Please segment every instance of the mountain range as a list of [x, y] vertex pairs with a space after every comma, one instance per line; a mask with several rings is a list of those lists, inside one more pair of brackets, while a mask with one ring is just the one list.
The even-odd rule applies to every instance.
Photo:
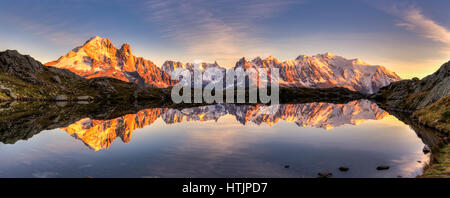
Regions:
[[[398, 75], [379, 65], [371, 65], [366, 63], [360, 59], [346, 59], [331, 53], [325, 53], [312, 56], [299, 55], [295, 60], [288, 60], [282, 62], [271, 56], [264, 59], [258, 57], [248, 62], [245, 58], [240, 59], [231, 69], [241, 68], [247, 70], [250, 68], [279, 68], [279, 83], [281, 87], [329, 88], [334, 87], [341, 87], [367, 94], [376, 92], [382, 87], [401, 79]], [[172, 86], [176, 83], [175, 79], [170, 77], [174, 70], [178, 68], [184, 68], [192, 71], [197, 69], [203, 72], [207, 69], [213, 67], [217, 68], [224, 73], [228, 69], [216, 63], [184, 63], [173, 61], [166, 61], [161, 67], [157, 67], [153, 62], [133, 55], [129, 44], [123, 44], [120, 49], [116, 48], [109, 39], [103, 38], [97, 36], [90, 39], [81, 46], [75, 48], [65, 55], [60, 57], [58, 60], [46, 63], [45, 65], [60, 68], [67, 69], [85, 78], [106, 77], [111, 77], [128, 82], [132, 82], [142, 85], [148, 85], [161, 88]], [[205, 84], [212, 81], [203, 79]]]

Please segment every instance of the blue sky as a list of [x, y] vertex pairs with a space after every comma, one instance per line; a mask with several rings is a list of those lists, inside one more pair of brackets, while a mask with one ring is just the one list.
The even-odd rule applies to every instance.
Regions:
[[330, 52], [349, 58], [358, 57], [371, 64], [381, 64], [405, 78], [416, 76], [422, 77], [433, 72], [443, 63], [450, 59], [450, 1], [421, 1], [407, 0], [401, 1], [375, 0], [301, 0], [293, 1], [247, 0], [178, 0], [85, 0], [37, 1], [3, 0], [0, 9], [0, 50], [9, 49], [17, 49], [22, 53], [29, 54], [42, 62], [52, 61], [96, 35], [108, 38], [118, 47], [125, 42], [130, 44], [135, 55], [144, 57], [160, 65], [166, 60], [189, 62], [200, 60], [208, 62], [216, 61], [226, 67], [233, 66], [238, 59], [244, 56], [251, 59], [257, 56], [265, 57], [271, 55], [281, 60], [294, 59], [299, 55], [314, 55], [320, 53]]

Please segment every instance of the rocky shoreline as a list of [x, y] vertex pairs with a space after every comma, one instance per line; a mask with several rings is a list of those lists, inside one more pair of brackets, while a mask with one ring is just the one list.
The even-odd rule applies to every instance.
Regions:
[[381, 88], [378, 92], [367, 97], [373, 100], [381, 107], [388, 110], [407, 113], [408, 115], [400, 120], [412, 123], [415, 125], [421, 125], [434, 130], [431, 133], [438, 138], [431, 144], [425, 140], [424, 141], [432, 149], [432, 159], [430, 165], [425, 168], [422, 177], [450, 177], [450, 146], [449, 142], [450, 132], [450, 61], [440, 67], [436, 72], [422, 79], [415, 78], [411, 80], [404, 80], [392, 83], [385, 87]]

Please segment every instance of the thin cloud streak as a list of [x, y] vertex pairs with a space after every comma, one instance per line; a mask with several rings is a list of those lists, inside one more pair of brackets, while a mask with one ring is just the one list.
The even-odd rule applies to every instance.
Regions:
[[262, 1], [237, 2], [221, 1], [214, 1], [223, 6], [211, 6], [209, 1], [200, 0], [194, 1], [170, 1], [151, 0], [146, 3], [147, 8], [150, 9], [150, 16], [148, 16], [148, 22], [160, 24], [160, 30], [166, 38], [172, 39], [186, 49], [190, 56], [197, 58], [212, 58], [227, 66], [232, 66], [233, 63], [244, 54], [254, 55], [270, 49], [261, 49], [257, 47], [263, 39], [257, 36], [264, 30], [251, 24], [255, 21], [259, 19], [274, 17], [278, 12], [285, 10], [290, 5], [299, 2], [293, 1], [271, 2], [266, 0]]
[[414, 7], [413, 9], [405, 11], [403, 15], [404, 23], [399, 23], [396, 25], [407, 27], [408, 30], [412, 31], [417, 32], [423, 35], [424, 37], [450, 45], [450, 31], [445, 28], [434, 21], [424, 16], [420, 10]]
[[417, 33], [425, 38], [429, 39], [433, 41], [442, 43], [446, 46], [443, 51], [446, 55], [450, 55], [450, 31], [446, 28], [435, 21], [425, 16], [420, 9], [412, 5], [404, 6], [394, 5], [390, 10], [391, 12], [400, 17], [401, 21], [395, 25], [402, 27], [404, 27], [409, 31]]

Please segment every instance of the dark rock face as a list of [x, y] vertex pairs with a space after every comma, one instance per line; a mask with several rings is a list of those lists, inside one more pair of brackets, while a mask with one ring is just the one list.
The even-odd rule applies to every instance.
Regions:
[[27, 55], [24, 56], [19, 54], [16, 50], [9, 50], [0, 53], [0, 72], [4, 73], [4, 74], [16, 76], [22, 79], [27, 82], [40, 84], [42, 83], [35, 75], [39, 73], [43, 72], [43, 68], [40, 63], [34, 60], [34, 59]]
[[[31, 57], [27, 55], [21, 55], [15, 50], [5, 50], [7, 51], [1, 52], [0, 61], [2, 64], [0, 68], [2, 71], [10, 73], [21, 71], [34, 72], [38, 72], [42, 71], [43, 68], [41, 67], [40, 63], [36, 61]], [[19, 65], [22, 64], [24, 65], [21, 67], [13, 67], [11, 66], [18, 65]]]
[[439, 70], [421, 80], [415, 78], [411, 80], [404, 80], [392, 83], [385, 87], [381, 88], [379, 92], [370, 96], [370, 98], [378, 101], [382, 104], [390, 108], [406, 109], [413, 110], [421, 109], [429, 105], [450, 94], [450, 61], [441, 66]]

